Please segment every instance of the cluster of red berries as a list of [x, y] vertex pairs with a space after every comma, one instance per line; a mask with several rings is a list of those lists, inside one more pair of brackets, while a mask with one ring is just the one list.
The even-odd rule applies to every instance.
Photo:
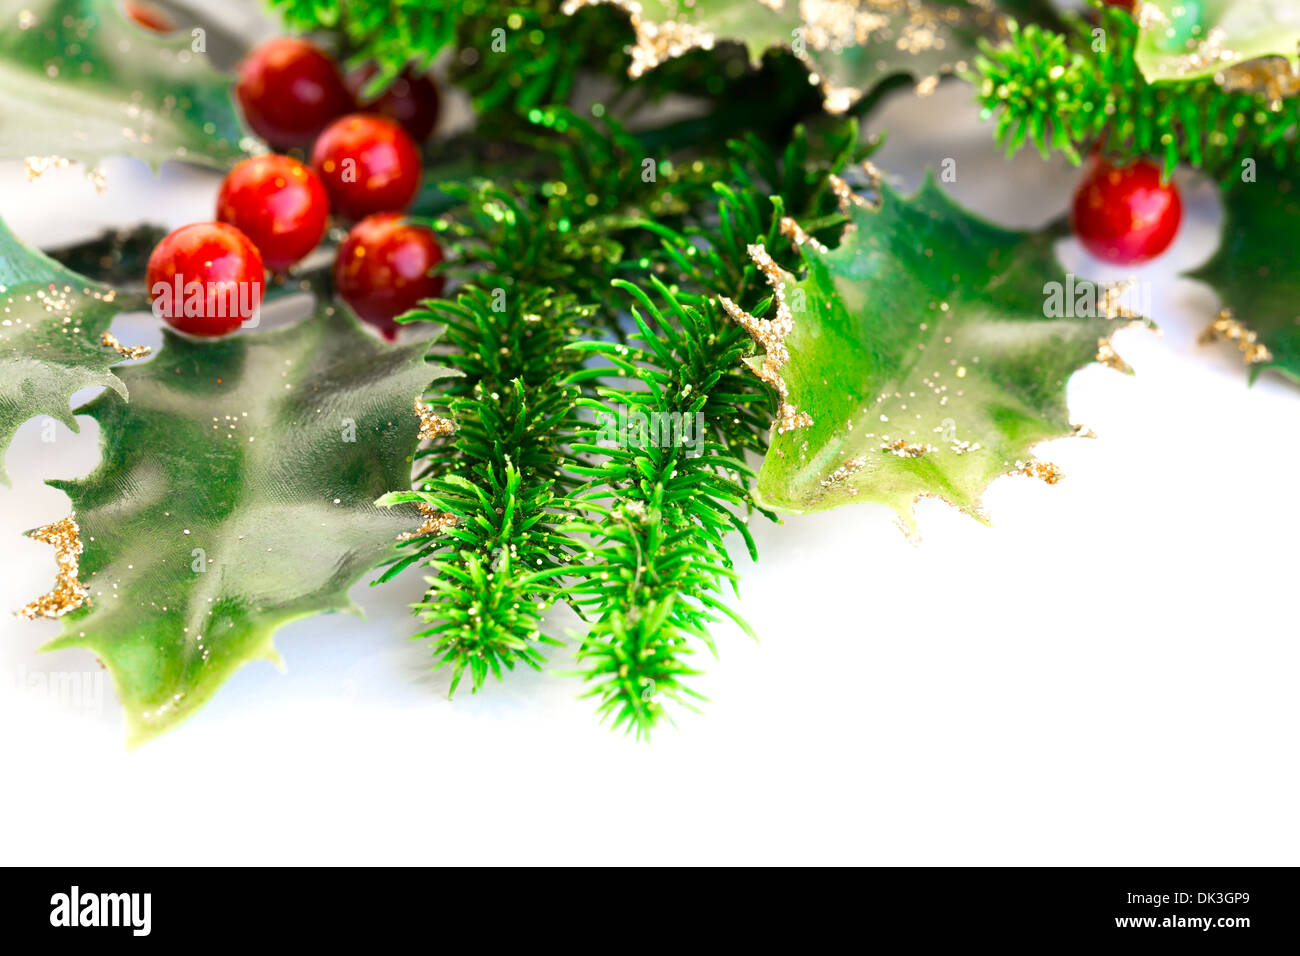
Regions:
[[343, 79], [334, 61], [314, 45], [297, 38], [277, 38], [258, 46], [240, 65], [236, 94], [248, 124], [274, 148], [311, 147], [311, 167], [287, 155], [264, 155], [242, 161], [226, 176], [217, 198], [217, 221], [191, 224], [169, 233], [152, 252], [146, 281], [157, 312], [176, 329], [198, 336], [223, 336], [250, 320], [260, 305], [264, 271], [282, 272], [314, 250], [326, 232], [330, 210], [355, 224], [338, 250], [334, 273], [336, 290], [358, 315], [391, 340], [398, 329], [395, 317], [443, 291], [443, 278], [429, 273], [442, 259], [441, 248], [430, 230], [404, 222], [402, 213], [418, 192], [422, 160], [417, 143], [427, 138], [436, 124], [439, 106], [436, 86], [426, 77], [404, 74], [373, 102], [362, 101], [360, 92], [373, 74], [373, 66]]

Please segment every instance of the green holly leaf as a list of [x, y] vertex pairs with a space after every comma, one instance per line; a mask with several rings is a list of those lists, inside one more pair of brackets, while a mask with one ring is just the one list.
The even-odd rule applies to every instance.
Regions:
[[[103, 460], [94, 472], [82, 480], [50, 482], [70, 496], [83, 550], [71, 584], [61, 581], [67, 606], [45, 606], [36, 613], [66, 616], [65, 632], [47, 648], [89, 648], [108, 666], [115, 680], [132, 743], [147, 739], [194, 713], [239, 667], [257, 658], [277, 659], [271, 640], [276, 629], [293, 620], [327, 611], [354, 610], [346, 591], [363, 573], [398, 555], [397, 538], [420, 524], [416, 509], [383, 510], [373, 501], [393, 487], [408, 487], [420, 423], [414, 402], [431, 380], [457, 373], [425, 362], [428, 342], [391, 347], [364, 333], [354, 319], [331, 306], [292, 327], [200, 342], [165, 331], [163, 348], [152, 361], [121, 369], [132, 401], [107, 391], [80, 410], [101, 424]], [[77, 606], [79, 585], [89, 602]]]
[[[843, 112], [888, 76], [908, 73], [919, 81], [918, 89], [926, 92], [940, 75], [956, 72], [975, 57], [979, 37], [998, 37], [1005, 31], [1003, 13], [987, 4], [953, 0], [862, 0], [856, 4], [801, 3], [796, 0], [698, 0], [690, 5], [673, 0], [567, 0], [563, 10], [571, 13], [583, 7], [609, 3], [627, 11], [636, 36], [629, 73], [635, 77], [668, 59], [697, 48], [710, 49], [718, 42], [741, 42], [756, 67], [768, 49], [787, 48], [805, 62], [821, 87], [828, 111]], [[1041, 0], [1006, 0], [1000, 5], [1012, 13], [1038, 19], [1055, 17]]]
[[779, 268], [760, 246], [750, 251], [777, 293], [776, 314], [757, 320], [726, 299], [723, 305], [767, 350], [751, 364], [783, 399], [756, 487], [763, 505], [790, 512], [813, 512], [852, 502], [879, 502], [894, 508], [909, 531], [914, 528], [913, 501], [923, 495], [936, 495], [979, 518], [981, 493], [994, 478], [1020, 470], [1054, 483], [1056, 468], [1030, 456], [1035, 443], [1073, 433], [1066, 406], [1066, 382], [1073, 371], [1097, 359], [1122, 368], [1108, 341], [1127, 311], [1119, 305], [1120, 289], [1107, 290], [1063, 274], [1053, 255], [1054, 233], [1015, 233], [981, 221], [955, 205], [929, 179], [916, 195], [906, 199], [882, 184], [878, 209], [834, 180], [852, 222], [836, 249], [824, 248], [787, 219], [782, 228], [795, 237], [806, 271], [800, 280]]
[[69, 405], [72, 394], [85, 387], [106, 386], [126, 398], [127, 388], [109, 369], [124, 357], [103, 339], [112, 320], [118, 313], [145, 306], [144, 297], [124, 294], [79, 275], [22, 242], [0, 220], [0, 450], [0, 483], [9, 484], [2, 455], [21, 423], [42, 413], [60, 421], [76, 433], [79, 429]]
[[1297, 45], [1300, 41], [1300, 2], [1296, 0], [1143, 0], [1139, 19], [1140, 34], [1134, 58], [1149, 82], [1178, 81], [1216, 75], [1236, 65], [1267, 57], [1275, 57], [1286, 72], [1297, 62]]
[[1300, 241], [1300, 183], [1289, 176], [1271, 175], [1257, 181], [1235, 183], [1224, 190], [1225, 212], [1220, 245], [1212, 259], [1189, 276], [1212, 285], [1225, 308], [1204, 332], [1201, 341], [1227, 340], [1238, 346], [1252, 382], [1264, 368], [1274, 368], [1300, 383], [1300, 277], [1297, 273], [1295, 247], [1288, 236]]
[[68, 161], [82, 162], [91, 170], [103, 156], [130, 155], [155, 165], [174, 158], [224, 169], [245, 155], [241, 142], [247, 135], [230, 96], [232, 81], [212, 68], [204, 51], [194, 49], [202, 38], [185, 33], [161, 37], [129, 22], [113, 0], [0, 0], [0, 158], [25, 158], [31, 175]]

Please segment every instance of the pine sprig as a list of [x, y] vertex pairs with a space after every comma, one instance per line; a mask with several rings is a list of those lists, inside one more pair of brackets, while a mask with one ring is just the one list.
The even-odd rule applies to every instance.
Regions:
[[1281, 168], [1300, 156], [1296, 133], [1300, 120], [1300, 98], [1271, 101], [1263, 94], [1225, 91], [1211, 79], [1148, 84], [1133, 58], [1139, 30], [1130, 12], [1114, 7], [1100, 6], [1100, 34], [1094, 34], [1092, 25], [1077, 19], [1072, 33], [1059, 33], [1033, 25], [1020, 27], [1011, 22], [1007, 40], [995, 46], [985, 43], [970, 75], [986, 117], [996, 117], [996, 139], [1012, 156], [1027, 143], [1033, 143], [1044, 157], [1057, 150], [1077, 165], [1095, 144], [1110, 156], [1123, 160], [1148, 156], [1162, 161], [1167, 176], [1180, 161], [1223, 179], [1239, 175], [1244, 160], [1270, 160]]
[[411, 552], [390, 567], [380, 580], [387, 580], [412, 564], [428, 563], [430, 592], [415, 610], [429, 626], [414, 637], [430, 638], [440, 666], [452, 667], [451, 693], [467, 668], [475, 691], [490, 672], [498, 676], [519, 661], [537, 668], [543, 659], [539, 645], [560, 643], [539, 630], [540, 615], [556, 598], [554, 580], [577, 546], [560, 528], [570, 515], [563, 505], [565, 447], [576, 424], [577, 390], [560, 381], [577, 363], [562, 350], [583, 314], [570, 298], [518, 287], [517, 278], [494, 273], [465, 288], [455, 301], [431, 301], [420, 317], [444, 322], [452, 352], [443, 360], [466, 376], [429, 399], [449, 411], [456, 430], [449, 439], [439, 439], [417, 455], [417, 491], [389, 495], [385, 502], [418, 501], [431, 513], [451, 517], [436, 524], [434, 533], [413, 540]]
[[600, 129], [564, 110], [546, 110], [533, 117], [538, 136], [547, 138], [560, 173], [554, 180], [508, 187], [484, 180], [444, 186], [461, 204], [457, 215], [435, 224], [451, 239], [453, 258], [464, 265], [469, 279], [455, 300], [434, 300], [406, 319], [441, 322], [446, 328], [439, 359], [464, 374], [427, 399], [452, 417], [455, 435], [436, 440], [417, 455], [416, 491], [388, 496], [386, 502], [418, 501], [431, 513], [450, 516], [454, 523], [438, 522], [436, 532], [413, 540], [411, 551], [379, 580], [387, 580], [414, 564], [426, 563], [434, 573], [426, 600], [415, 609], [429, 626], [415, 637], [430, 638], [440, 666], [452, 667], [452, 692], [468, 668], [475, 691], [489, 673], [499, 675], [519, 661], [535, 667], [542, 661], [539, 645], [558, 642], [539, 632], [539, 614], [561, 595], [555, 581], [578, 546], [562, 526], [575, 515], [565, 496], [577, 483], [567, 448], [578, 426], [577, 403], [582, 387], [569, 381], [583, 358], [564, 346], [600, 328], [600, 310], [580, 300], [597, 301], [595, 289], [606, 289], [627, 250], [615, 237], [630, 221], [619, 210], [633, 193], [657, 213], [677, 180], [623, 180], [637, 142], [614, 124]]
[[574, 446], [577, 452], [605, 457], [601, 464], [577, 469], [592, 485], [572, 497], [588, 514], [568, 530], [593, 537], [589, 561], [570, 591], [597, 615], [578, 654], [601, 716], [644, 737], [664, 715], [664, 699], [688, 706], [697, 695], [684, 681], [697, 672], [686, 663], [696, 640], [713, 649], [710, 626], [726, 615], [752, 635], [752, 630], [723, 602], [722, 585], [736, 579], [724, 536], [739, 531], [752, 557], [757, 553], [743, 514], [753, 504], [747, 486], [754, 475], [742, 459], [730, 455], [726, 437], [737, 432], [738, 414], [768, 407], [769, 397], [741, 362], [751, 349], [746, 335], [728, 321], [712, 299], [681, 297], [656, 278], [649, 280], [664, 305], [663, 310], [639, 287], [619, 280], [614, 284], [633, 297], [632, 315], [640, 334], [632, 343], [576, 342], [572, 349], [603, 356], [624, 377], [644, 383], [644, 389], [600, 388], [598, 400], [587, 400], [598, 421]]
[[[772, 394], [744, 364], [754, 349], [748, 335], [720, 311], [718, 295], [753, 303], [758, 316], [772, 308], [772, 296], [751, 257], [750, 246], [759, 242], [784, 261], [796, 258], [780, 224], [787, 207], [795, 211], [816, 231], [837, 229], [843, 221], [826, 186], [827, 177], [870, 151], [858, 144], [856, 123], [849, 122], [825, 135], [814, 156], [806, 131], [799, 128], [780, 159], [754, 139], [730, 144], [729, 182], [714, 183], [716, 204], [710, 214], [679, 230], [646, 220], [639, 225], [661, 240], [646, 287], [623, 281], [613, 283], [631, 297], [636, 334], [628, 343], [576, 342], [570, 348], [606, 360], [619, 382], [601, 385], [584, 403], [597, 420], [573, 450], [598, 462], [574, 469], [590, 483], [570, 498], [588, 516], [568, 529], [595, 539], [578, 579], [567, 587], [594, 620], [578, 654], [600, 716], [642, 738], [669, 715], [666, 702], [693, 708], [699, 697], [686, 683], [697, 671], [688, 661], [699, 643], [714, 651], [711, 626], [727, 617], [752, 634], [746, 622], [725, 603], [724, 587], [737, 594], [737, 577], [725, 538], [738, 531], [752, 559], [758, 555], [745, 518], [755, 507], [746, 452], [763, 453], [773, 407]], [[589, 367], [574, 378], [612, 377]], [[676, 279], [670, 287], [656, 273]]]

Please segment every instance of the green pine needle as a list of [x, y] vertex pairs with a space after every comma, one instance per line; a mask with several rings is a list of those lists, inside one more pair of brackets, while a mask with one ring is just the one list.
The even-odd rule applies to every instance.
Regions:
[[1262, 94], [1223, 91], [1211, 78], [1182, 82], [1148, 84], [1133, 58], [1139, 30], [1130, 13], [1117, 7], [1100, 6], [1100, 27], [1077, 19], [1073, 34], [1062, 34], [1033, 25], [1020, 27], [1011, 22], [1008, 39], [995, 46], [984, 43], [968, 79], [974, 83], [985, 117], [996, 119], [996, 139], [1011, 156], [1029, 142], [1045, 157], [1057, 150], [1077, 165], [1094, 145], [1116, 159], [1152, 158], [1162, 163], [1167, 177], [1181, 161], [1223, 180], [1239, 177], [1245, 161], [1270, 161], [1282, 168], [1300, 157], [1296, 134], [1300, 118], [1300, 98], [1271, 102]]

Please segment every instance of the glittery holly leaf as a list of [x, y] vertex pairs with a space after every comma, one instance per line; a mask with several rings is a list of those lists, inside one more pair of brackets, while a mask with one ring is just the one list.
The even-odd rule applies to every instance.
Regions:
[[153, 360], [120, 370], [132, 401], [107, 391], [82, 409], [101, 424], [103, 461], [85, 480], [51, 482], [68, 493], [84, 546], [77, 577], [88, 603], [68, 610], [64, 633], [49, 648], [87, 647], [106, 664], [114, 676], [132, 742], [147, 739], [192, 714], [242, 665], [257, 658], [278, 659], [271, 640], [275, 630], [289, 621], [326, 611], [353, 610], [346, 591], [366, 571], [397, 556], [398, 537], [420, 526], [415, 506], [381, 510], [373, 502], [390, 488], [408, 486], [420, 422], [414, 402], [431, 380], [452, 373], [426, 363], [427, 342], [391, 347], [364, 333], [350, 316], [329, 307], [292, 327], [199, 342], [166, 331], [163, 348]]
[[92, 171], [103, 156], [130, 155], [157, 165], [166, 160], [180, 159], [221, 168], [232, 164], [244, 154], [239, 142], [246, 134], [230, 97], [231, 81], [208, 63], [205, 35], [185, 32], [162, 37], [131, 23], [114, 0], [0, 0], [0, 158], [26, 158], [33, 179], [49, 168], [77, 161]]
[[1201, 342], [1226, 341], [1237, 347], [1253, 381], [1264, 368], [1274, 368], [1300, 383], [1300, 274], [1297, 270], [1296, 242], [1300, 242], [1300, 183], [1291, 177], [1261, 172], [1258, 181], [1233, 184], [1224, 191], [1225, 214], [1220, 246], [1211, 260], [1190, 275], [1215, 287], [1224, 309], [1205, 329]]
[[[978, 37], [998, 38], [1004, 31], [1004, 16], [992, 3], [961, 0], [694, 0], [566, 0], [564, 10], [571, 13], [590, 5], [611, 4], [627, 11], [636, 36], [629, 73], [634, 78], [664, 61], [695, 49], [710, 49], [721, 41], [742, 43], [756, 66], [768, 49], [787, 48], [805, 62], [824, 95], [827, 110], [842, 113], [885, 77], [908, 73], [918, 80], [918, 92], [930, 92], [941, 75], [963, 70], [975, 54]], [[999, 6], [1014, 14], [1036, 18], [1052, 16], [1038, 0], [1008, 0]]]
[[33, 416], [47, 415], [77, 432], [79, 427], [68, 406], [73, 393], [88, 386], [106, 386], [125, 397], [127, 388], [109, 369], [124, 358], [123, 348], [107, 331], [114, 315], [144, 305], [140, 297], [122, 294], [67, 269], [15, 237], [0, 220], [0, 476], [0, 483], [9, 484], [2, 456], [18, 427]]
[[749, 250], [777, 294], [772, 308], [756, 319], [725, 298], [722, 305], [765, 347], [766, 355], [751, 364], [776, 390], [781, 402], [757, 485], [760, 501], [781, 511], [813, 512], [852, 502], [879, 502], [894, 508], [909, 531], [914, 527], [913, 501], [933, 494], [978, 517], [982, 492], [998, 476], [1020, 471], [1054, 483], [1059, 475], [1053, 465], [1031, 459], [1033, 444], [1073, 433], [1066, 406], [1066, 382], [1073, 371], [1095, 360], [1123, 368], [1108, 338], [1131, 317], [1119, 303], [1120, 289], [1107, 290], [1063, 274], [1053, 256], [1053, 234], [1010, 232], [981, 221], [949, 201], [930, 179], [911, 199], [881, 185], [878, 206], [833, 180], [851, 221], [836, 249], [823, 247], [787, 218], [781, 228], [798, 243], [805, 270], [801, 279], [782, 271], [759, 245]]
[[1224, 87], [1269, 92], [1274, 96], [1294, 95], [1300, 88], [1300, 82], [1292, 72], [1300, 42], [1300, 3], [1295, 0], [1142, 0], [1138, 13], [1141, 35], [1134, 57], [1149, 82], [1185, 80], [1222, 74]]

